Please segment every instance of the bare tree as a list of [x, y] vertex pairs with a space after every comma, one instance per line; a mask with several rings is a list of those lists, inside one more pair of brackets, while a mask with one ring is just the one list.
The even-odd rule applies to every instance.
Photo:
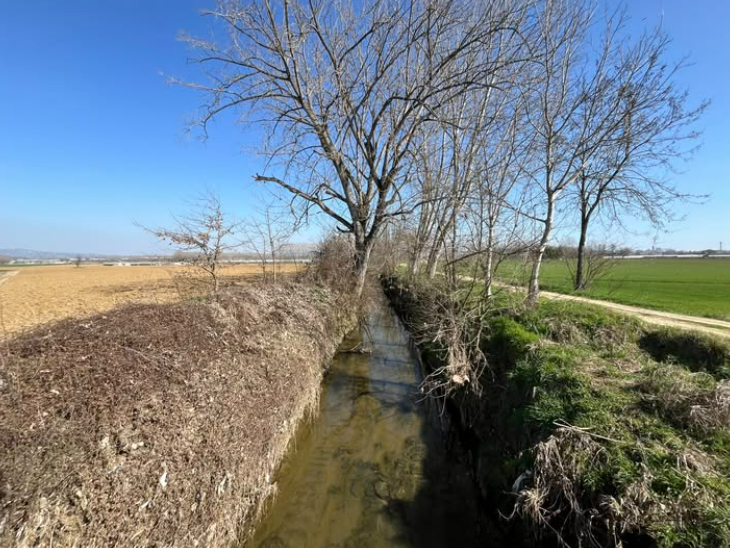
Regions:
[[[643, 214], [655, 222], [668, 217], [668, 205], [683, 195], [656, 176], [658, 169], [670, 166], [672, 159], [686, 152], [681, 144], [698, 136], [688, 128], [706, 107], [705, 102], [695, 109], [686, 109], [687, 95], [676, 90], [672, 77], [685, 64], [668, 65], [663, 59], [667, 43], [666, 36], [659, 30], [644, 35], [636, 42], [626, 41], [621, 32], [627, 19], [623, 10], [605, 14], [596, 49], [587, 30], [593, 22], [592, 3], [557, 0], [545, 4], [540, 16], [542, 54], [535, 65], [540, 69], [535, 86], [526, 88], [532, 104], [529, 113], [535, 136], [534, 154], [530, 155], [525, 172], [538, 190], [531, 214], [541, 231], [535, 250], [528, 295], [531, 303], [536, 302], [539, 292], [539, 278], [541, 262], [554, 228], [559, 200], [577, 196], [581, 223], [580, 250], [585, 249], [589, 222], [601, 204]], [[583, 287], [583, 254], [579, 253], [575, 284]]]
[[581, 77], [581, 50], [590, 20], [591, 11], [585, 1], [555, 0], [541, 5], [539, 17], [539, 37], [535, 46], [538, 55], [522, 87], [524, 96], [525, 114], [528, 124], [527, 130], [533, 135], [532, 152], [526, 156], [522, 173], [531, 181], [534, 194], [529, 208], [524, 211], [540, 228], [535, 248], [528, 290], [528, 301], [534, 304], [538, 301], [540, 269], [545, 251], [551, 239], [556, 220], [558, 200], [565, 191], [576, 179], [579, 173], [586, 136], [574, 122], [574, 118], [586, 99], [576, 85]]
[[280, 254], [290, 239], [294, 231], [294, 227], [287, 217], [272, 204], [268, 204], [261, 208], [259, 216], [244, 224], [244, 236], [243, 245], [252, 249], [259, 259], [264, 280], [277, 281], [277, 263], [280, 259]]
[[480, 179], [470, 206], [471, 218], [476, 224], [476, 234], [474, 251], [466, 256], [475, 255], [481, 256], [481, 267], [484, 278], [484, 297], [489, 299], [492, 294], [496, 268], [501, 261], [517, 253], [524, 252], [528, 246], [524, 233], [524, 219], [521, 213], [525, 197], [519, 170], [519, 162], [522, 155], [530, 151], [525, 149], [530, 139], [526, 136], [522, 125], [524, 121], [520, 105], [517, 101], [501, 125], [495, 128], [495, 136], [488, 136], [484, 146], [480, 148]]
[[442, 137], [441, 149], [436, 173], [431, 176], [432, 180], [440, 178], [438, 186], [442, 193], [438, 202], [437, 213], [434, 217], [433, 240], [427, 262], [427, 271], [430, 278], [435, 276], [439, 257], [448, 239], [452, 242], [450, 259], [455, 259], [459, 217], [470, 195], [476, 179], [477, 157], [477, 150], [483, 143], [482, 138], [486, 131], [485, 127], [493, 117], [489, 117], [490, 102], [495, 91], [490, 85], [485, 89], [463, 94], [445, 110], [439, 130]]
[[356, 292], [361, 292], [371, 251], [385, 224], [412, 210], [419, 198], [409, 191], [406, 165], [413, 155], [418, 130], [438, 117], [445, 106], [468, 90], [495, 84], [494, 76], [505, 66], [518, 61], [514, 44], [518, 44], [526, 3], [503, 0], [425, 0], [421, 2], [297, 0], [254, 0], [250, 1], [220, 1], [217, 8], [209, 13], [229, 31], [221, 43], [189, 38], [189, 43], [200, 51], [199, 61], [212, 69], [206, 83], [187, 84], [206, 93], [208, 101], [198, 122], [205, 128], [208, 122], [230, 108], [240, 108], [244, 120], [268, 124], [267, 153], [273, 159], [268, 173], [256, 175], [258, 181], [277, 184], [303, 203], [305, 214], [313, 208], [333, 217], [341, 230], [354, 236]]
[[[687, 157], [694, 149], [699, 133], [691, 128], [709, 105], [706, 101], [693, 108], [687, 106], [688, 94], [676, 88], [675, 75], [687, 65], [685, 60], [669, 65], [665, 60], [669, 38], [658, 28], [642, 36], [636, 43], [627, 45], [624, 41], [613, 40], [609, 33], [603, 44], [603, 55], [613, 62], [600, 65], [603, 70], [600, 83], [593, 91], [593, 109], [584, 111], [581, 122], [588, 125], [596, 123], [596, 119], [604, 112], [618, 121], [607, 134], [597, 136], [600, 140], [594, 154], [584, 162], [573, 194], [579, 210], [580, 228], [574, 286], [577, 291], [587, 286], [586, 248], [589, 226], [593, 218], [601, 213], [618, 222], [627, 214], [647, 218], [657, 229], [672, 219], [671, 205], [677, 201], [700, 197], [678, 191], [663, 176], [673, 171], [673, 162]], [[625, 17], [623, 13], [619, 18], [619, 27]]]
[[81, 267], [83, 260], [83, 259], [79, 254], [74, 260], [73, 265], [78, 268]]
[[214, 299], [218, 298], [219, 292], [221, 264], [224, 254], [237, 248], [240, 244], [235, 241], [235, 236], [240, 227], [240, 223], [227, 219], [224, 213], [218, 196], [210, 192], [198, 197], [195, 202], [193, 212], [184, 217], [176, 218], [176, 227], [169, 229], [161, 228], [145, 229], [162, 241], [166, 242], [172, 246], [179, 252], [185, 253], [186, 260], [198, 268], [210, 277], [210, 292]]
[[581, 250], [573, 245], [562, 245], [558, 247], [558, 252], [564, 261], [575, 289], [577, 285], [579, 272], [577, 256], [582, 252], [583, 258], [581, 263], [582, 269], [581, 289], [587, 289], [592, 283], [609, 275], [619, 261], [627, 254], [625, 249], [613, 244], [600, 244], [585, 247]]
[[[418, 257], [428, 248], [427, 269], [428, 277], [433, 278], [441, 255], [446, 252], [448, 268], [454, 266], [462, 254], [475, 251], [464, 246], [465, 229], [470, 232], [464, 223], [469, 218], [477, 217], [484, 221], [484, 207], [492, 204], [491, 218], [496, 221], [497, 207], [514, 186], [515, 180], [511, 171], [511, 184], [505, 185], [507, 176], [505, 170], [500, 175], [501, 186], [497, 195], [495, 157], [507, 158], [506, 164], [511, 165], [516, 153], [517, 111], [515, 104], [520, 98], [514, 91], [519, 81], [519, 65], [501, 71], [499, 75], [501, 85], [490, 85], [467, 92], [444, 109], [437, 124], [430, 129], [417, 157], [415, 178], [423, 200], [419, 212], [418, 227], [414, 244], [417, 251], [414, 255]], [[477, 232], [481, 234], [488, 224], [478, 223]], [[484, 242], [478, 237], [479, 247]], [[412, 266], [417, 266], [418, 262], [411, 261]], [[449, 273], [453, 279], [456, 271]], [[490, 194], [484, 191], [490, 186]]]
[[420, 198], [420, 203], [415, 212], [408, 258], [408, 270], [410, 277], [418, 276], [424, 256], [428, 253], [428, 263], [435, 265], [440, 250], [434, 250], [433, 245], [436, 240], [435, 233], [438, 221], [442, 217], [446, 198], [446, 187], [443, 183], [446, 177], [447, 166], [446, 151], [443, 134], [437, 134], [433, 132], [423, 132], [422, 140], [418, 144], [411, 167], [412, 173], [410, 177], [414, 185], [414, 191]]

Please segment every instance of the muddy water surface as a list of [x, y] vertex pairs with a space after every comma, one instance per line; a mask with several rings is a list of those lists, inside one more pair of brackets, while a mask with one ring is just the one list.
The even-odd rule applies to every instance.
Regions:
[[371, 350], [370, 354], [340, 353], [335, 357], [325, 380], [319, 414], [312, 424], [301, 429], [295, 448], [284, 464], [277, 480], [278, 494], [246, 548], [312, 548], [489, 546], [479, 535], [474, 506], [475, 496], [464, 464], [444, 447], [436, 409], [417, 392], [422, 377], [418, 360], [398, 319], [383, 302], [372, 313], [367, 325], [353, 333], [342, 343], [343, 350], [360, 344]]

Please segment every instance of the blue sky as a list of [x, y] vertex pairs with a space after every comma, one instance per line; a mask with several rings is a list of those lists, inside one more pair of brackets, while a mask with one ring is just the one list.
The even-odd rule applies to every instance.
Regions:
[[[164, 74], [184, 77], [195, 73], [187, 64], [187, 47], [175, 39], [181, 30], [206, 34], [208, 22], [197, 13], [210, 4], [210, 0], [68, 0], [0, 1], [0, 248], [19, 247], [55, 251], [116, 253], [139, 253], [159, 249], [133, 222], [149, 225], [168, 224], [171, 212], [180, 212], [188, 198], [207, 187], [219, 192], [228, 209], [241, 217], [251, 212], [261, 191], [250, 178], [263, 161], [246, 150], [259, 140], [254, 129], [245, 131], [228, 120], [218, 122], [205, 143], [185, 133], [185, 121], [200, 103], [195, 92], [166, 84]], [[656, 23], [663, 14], [663, 24], [674, 40], [672, 55], [690, 54], [695, 64], [683, 72], [680, 83], [688, 88], [696, 101], [708, 97], [714, 103], [701, 125], [705, 128], [704, 146], [675, 179], [676, 185], [689, 192], [713, 194], [709, 203], [685, 208], [686, 220], [658, 238], [658, 245], [685, 248], [715, 247], [721, 239], [730, 248], [730, 138], [730, 37], [726, 25], [730, 18], [730, 1], [710, 0], [690, 4], [683, 0], [630, 0], [629, 7], [633, 27]], [[633, 245], [650, 246], [653, 232], [629, 236]]]

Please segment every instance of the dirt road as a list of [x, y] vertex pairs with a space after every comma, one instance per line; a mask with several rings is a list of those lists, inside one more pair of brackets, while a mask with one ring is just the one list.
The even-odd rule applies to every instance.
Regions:
[[715, 319], [685, 315], [649, 309], [582, 297], [551, 292], [541, 291], [541, 296], [551, 300], [570, 301], [599, 306], [637, 317], [650, 324], [696, 330], [707, 333], [730, 338], [730, 322]]
[[[562, 301], [575, 302], [602, 307], [621, 313], [636, 317], [649, 324], [697, 331], [730, 339], [730, 322], [711, 318], [686, 315], [650, 309], [572, 295], [545, 291], [540, 291], [540, 297], [548, 299]], [[495, 286], [512, 291], [523, 291], [523, 288], [516, 287], [511, 285], [495, 282]], [[460, 279], [473, 280], [471, 276], [459, 276]]]

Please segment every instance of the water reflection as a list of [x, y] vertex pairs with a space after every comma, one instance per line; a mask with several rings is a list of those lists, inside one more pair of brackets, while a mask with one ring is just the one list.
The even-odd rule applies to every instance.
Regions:
[[421, 376], [417, 359], [409, 347], [407, 335], [397, 319], [382, 302], [372, 314], [366, 329], [353, 333], [342, 345], [349, 349], [361, 342], [372, 349], [372, 354], [340, 354], [334, 359], [324, 384], [319, 416], [299, 433], [296, 449], [284, 464], [278, 479], [279, 493], [248, 546], [258, 548], [435, 547], [488, 545], [479, 539], [479, 528], [473, 503], [474, 497], [465, 466], [444, 452], [439, 429], [417, 389]]

